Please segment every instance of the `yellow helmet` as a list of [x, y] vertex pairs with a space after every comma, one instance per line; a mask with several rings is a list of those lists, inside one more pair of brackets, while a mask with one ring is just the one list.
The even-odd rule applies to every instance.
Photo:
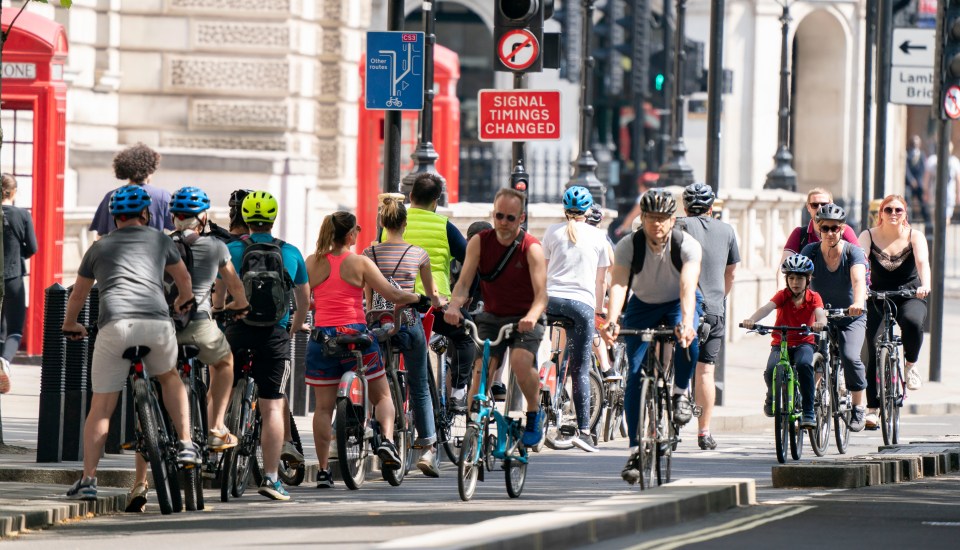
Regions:
[[243, 200], [242, 205], [242, 217], [244, 222], [249, 223], [273, 223], [277, 217], [278, 211], [278, 202], [273, 195], [265, 191], [254, 191], [246, 196]]

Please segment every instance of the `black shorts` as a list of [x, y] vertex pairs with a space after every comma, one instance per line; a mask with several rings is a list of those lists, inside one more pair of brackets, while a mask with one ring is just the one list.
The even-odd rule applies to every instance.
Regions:
[[[491, 346], [491, 358], [496, 358], [502, 364], [503, 355], [507, 347], [518, 349], [523, 349], [533, 354], [535, 359], [545, 332], [545, 326], [542, 319], [534, 325], [533, 330], [523, 333], [514, 331], [511, 338], [495, 346]], [[494, 340], [498, 337], [500, 329], [505, 325], [519, 322], [523, 316], [499, 317], [486, 312], [482, 312], [474, 317], [480, 338]], [[478, 357], [482, 355], [482, 347], [480, 347]]]
[[233, 353], [235, 374], [235, 380], [239, 377], [241, 368], [248, 358], [247, 350], [253, 351], [253, 377], [257, 385], [259, 396], [266, 399], [279, 399], [284, 397], [284, 390], [290, 373], [291, 353], [290, 334], [281, 327], [267, 327], [251, 326], [239, 321], [228, 326], [225, 333]]
[[725, 334], [725, 316], [721, 315], [708, 314], [704, 314], [703, 321], [711, 326], [709, 334], [706, 340], [700, 345], [698, 362], [708, 364], [714, 364], [718, 358]]

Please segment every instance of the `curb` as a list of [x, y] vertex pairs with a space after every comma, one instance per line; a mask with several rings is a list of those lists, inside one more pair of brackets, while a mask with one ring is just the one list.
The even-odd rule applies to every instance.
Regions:
[[[760, 433], [773, 427], [773, 419], [767, 417], [760, 412], [754, 414], [738, 415], [734, 414], [724, 416], [722, 413], [723, 407], [716, 407], [710, 422], [710, 427], [712, 432]], [[902, 415], [935, 416], [960, 414], [960, 401], [952, 402], [904, 404], [900, 411]]]
[[12, 537], [27, 529], [41, 529], [70, 520], [112, 514], [121, 512], [126, 508], [127, 495], [125, 491], [120, 493], [98, 496], [95, 501], [43, 500], [13, 499], [0, 499], [0, 539]]
[[714, 478], [678, 481], [630, 496], [619, 496], [553, 511], [498, 518], [481, 522], [468, 527], [441, 530], [429, 534], [393, 540], [374, 547], [383, 549], [416, 549], [457, 548], [492, 550], [576, 547], [640, 533], [689, 521], [737, 507], [756, 504], [755, 479]]

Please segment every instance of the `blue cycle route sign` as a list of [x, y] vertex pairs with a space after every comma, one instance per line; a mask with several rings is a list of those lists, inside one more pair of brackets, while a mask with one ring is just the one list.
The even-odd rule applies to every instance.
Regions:
[[423, 110], [424, 78], [423, 74], [424, 62], [424, 32], [367, 32], [366, 67], [366, 98], [365, 105], [368, 110]]

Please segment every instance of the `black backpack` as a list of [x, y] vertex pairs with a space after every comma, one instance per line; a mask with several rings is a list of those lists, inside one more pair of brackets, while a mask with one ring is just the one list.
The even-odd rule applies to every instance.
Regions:
[[243, 283], [245, 294], [251, 309], [243, 321], [250, 326], [274, 326], [287, 315], [293, 302], [293, 282], [284, 266], [282, 251], [283, 241], [275, 238], [267, 242], [255, 242], [249, 239], [243, 240], [244, 246], [239, 275]]
[[[181, 231], [176, 231], [170, 235], [189, 273], [193, 276], [193, 256], [191, 247], [199, 238], [201, 234], [191, 231], [188, 235], [184, 235]], [[168, 306], [172, 306], [179, 295], [179, 290], [173, 278], [168, 273], [164, 272], [163, 284], [166, 301]], [[195, 297], [198, 303], [202, 301], [200, 297]]]
[[[631, 267], [630, 280], [642, 270], [644, 264], [647, 247], [645, 237], [641, 226], [632, 234], [633, 244], [633, 255], [631, 263]], [[683, 260], [681, 254], [681, 248], [684, 233], [682, 229], [686, 226], [678, 220], [672, 230], [671, 241], [672, 241], [670, 254], [672, 263], [679, 272], [682, 271]]]

